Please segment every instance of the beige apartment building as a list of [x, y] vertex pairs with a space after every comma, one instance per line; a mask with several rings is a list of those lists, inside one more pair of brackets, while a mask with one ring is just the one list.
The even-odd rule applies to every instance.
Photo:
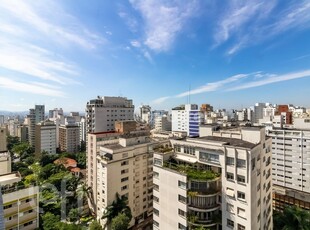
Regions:
[[[11, 168], [7, 165], [11, 163], [10, 155], [6, 155], [0, 154], [0, 166], [1, 170], [0, 177], [0, 183], [2, 199], [3, 203], [0, 204], [3, 208], [4, 214], [3, 218], [4, 218], [5, 230], [33, 230], [39, 227], [39, 189], [37, 186], [31, 187], [26, 188], [17, 186], [17, 183], [21, 181], [22, 178], [18, 172], [11, 172]], [[3, 159], [7, 159], [6, 161]], [[6, 171], [4, 170], [6, 167]]]
[[0, 126], [0, 153], [3, 152], [7, 151], [7, 147], [6, 136], [7, 136], [6, 132], [6, 128], [1, 128]]
[[35, 151], [36, 155], [40, 155], [44, 150], [50, 154], [55, 154], [57, 146], [56, 141], [56, 126], [53, 121], [46, 120], [46, 121], [38, 123], [35, 127]]
[[80, 141], [80, 127], [76, 125], [60, 125], [59, 130], [59, 146], [61, 151], [64, 151], [70, 153], [76, 153], [79, 151]]
[[200, 138], [190, 138], [170, 141], [172, 147], [171, 151], [155, 151], [154, 155], [153, 219], [153, 229], [187, 229], [202, 226], [208, 229], [235, 229], [239, 230], [264, 229], [272, 230], [273, 226], [272, 215], [272, 191], [271, 168], [271, 138], [265, 138], [265, 127], [247, 127], [231, 129], [220, 129], [216, 126], [206, 125], [200, 127]]

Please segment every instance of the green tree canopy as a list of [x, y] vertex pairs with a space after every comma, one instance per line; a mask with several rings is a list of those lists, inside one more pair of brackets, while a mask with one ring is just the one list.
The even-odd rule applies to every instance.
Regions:
[[43, 229], [46, 230], [58, 230], [58, 226], [57, 225], [60, 221], [60, 216], [57, 216], [49, 212], [45, 213], [42, 217], [43, 223]]
[[119, 213], [117, 216], [112, 219], [111, 228], [113, 230], [127, 230], [130, 222], [130, 218], [124, 213]]
[[283, 213], [278, 212], [274, 212], [274, 229], [285, 230], [310, 230], [310, 212], [300, 208], [296, 206], [288, 206], [284, 209]]
[[103, 229], [99, 222], [95, 220], [90, 224], [89, 229], [90, 230], [103, 230]]

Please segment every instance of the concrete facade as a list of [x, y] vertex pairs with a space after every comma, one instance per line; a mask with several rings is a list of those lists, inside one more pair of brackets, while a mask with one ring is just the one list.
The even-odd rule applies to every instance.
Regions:
[[80, 127], [76, 125], [60, 125], [59, 128], [59, 145], [60, 151], [64, 151], [70, 153], [76, 153], [79, 151], [80, 141]]
[[56, 152], [57, 145], [56, 140], [56, 125], [51, 121], [46, 121], [37, 124], [35, 130], [35, 155], [39, 155], [44, 151], [48, 152], [50, 154], [55, 154]]

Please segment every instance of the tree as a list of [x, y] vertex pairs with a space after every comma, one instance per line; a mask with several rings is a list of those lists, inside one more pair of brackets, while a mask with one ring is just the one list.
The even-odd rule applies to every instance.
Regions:
[[87, 168], [86, 167], [86, 154], [85, 152], [81, 152], [76, 154], [76, 158], [78, 166], [79, 167], [83, 169]]
[[77, 208], [74, 208], [70, 210], [68, 216], [68, 217], [71, 222], [75, 222], [79, 220], [79, 212]]
[[107, 221], [106, 225], [110, 225], [113, 219], [114, 218], [120, 213], [122, 213], [129, 218], [129, 222], [131, 220], [132, 216], [130, 208], [127, 205], [127, 197], [123, 196], [121, 198], [117, 192], [116, 194], [116, 198], [112, 203], [112, 204], [107, 207], [105, 212], [103, 215], [102, 219], [106, 219]]
[[113, 230], [127, 230], [129, 225], [130, 220], [128, 216], [127, 217], [125, 213], [119, 213], [117, 216], [112, 219], [111, 228]]
[[81, 198], [82, 200], [84, 197], [88, 198], [88, 199], [90, 202], [91, 209], [94, 209], [94, 202], [92, 194], [92, 189], [91, 187], [87, 187], [85, 183], [80, 183], [80, 184], [77, 189], [77, 196]]
[[8, 135], [7, 138], [7, 148], [11, 153], [12, 148], [16, 145], [20, 143], [19, 138], [17, 137], [12, 136]]
[[310, 230], [310, 212], [302, 209], [296, 206], [288, 206], [284, 209], [283, 213], [275, 212], [274, 215], [274, 229], [291, 230]]
[[45, 213], [42, 217], [43, 223], [43, 229], [46, 230], [58, 230], [58, 226], [57, 225], [60, 221], [60, 216], [57, 216], [49, 212]]
[[21, 142], [23, 143], [15, 144], [12, 148], [12, 152], [18, 155], [21, 159], [22, 160], [27, 158], [31, 156], [34, 156], [34, 148], [29, 144], [25, 142]]
[[84, 228], [80, 226], [75, 224], [71, 224], [59, 222], [57, 225], [57, 229], [60, 230], [81, 230]]
[[89, 229], [90, 230], [103, 230], [103, 229], [99, 222], [95, 220], [90, 224]]

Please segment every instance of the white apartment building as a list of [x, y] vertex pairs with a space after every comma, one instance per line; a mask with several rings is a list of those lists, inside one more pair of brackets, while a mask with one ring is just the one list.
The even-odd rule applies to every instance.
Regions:
[[157, 116], [154, 120], [155, 121], [154, 124], [154, 129], [157, 131], [171, 131], [171, 120], [165, 115], [161, 116]]
[[285, 205], [293, 203], [298, 206], [310, 210], [310, 173], [309, 175], [310, 167], [310, 130], [292, 129], [276, 129], [272, 130], [269, 130], [268, 134], [272, 139], [272, 173], [274, 188], [274, 207], [279, 210], [282, 210]]
[[50, 154], [55, 154], [56, 152], [56, 148], [58, 147], [56, 141], [56, 133], [57, 133], [56, 129], [56, 125], [52, 121], [46, 120], [46, 121], [38, 123], [36, 126], [35, 133], [35, 151], [36, 155], [40, 155], [44, 150]]
[[149, 105], [143, 105], [141, 106], [140, 107], [140, 117], [141, 121], [147, 123], [148, 125], [151, 121], [151, 117], [152, 113], [151, 108]]
[[173, 150], [169, 152], [162, 152], [158, 151], [154, 153], [153, 182], [153, 211], [154, 229], [187, 229], [202, 226], [208, 229], [219, 229], [221, 224], [222, 229], [249, 229], [272, 229], [273, 225], [272, 218], [272, 191], [271, 168], [271, 138], [265, 138], [265, 130], [261, 127], [247, 127], [235, 129], [219, 129], [215, 126], [207, 125], [200, 127], [200, 137], [180, 140], [170, 140]]
[[173, 108], [172, 111], [172, 131], [180, 131], [187, 132], [188, 137], [189, 136], [198, 136], [199, 134], [199, 125], [201, 124], [203, 117], [200, 116], [200, 112], [198, 109], [198, 105], [194, 104], [188, 104], [186, 105], [182, 105], [178, 107]]
[[[147, 133], [138, 133], [136, 134], [128, 134], [120, 137], [117, 143], [104, 145], [100, 147], [100, 152], [97, 156], [97, 198], [96, 202], [97, 208], [97, 216], [102, 216], [107, 208], [115, 199], [116, 192], [120, 195], [128, 198], [128, 206], [130, 207], [133, 217], [130, 223], [130, 227], [143, 222], [150, 222], [152, 219], [152, 188], [153, 184], [152, 180], [153, 176], [152, 172], [153, 162], [153, 146], [158, 145], [158, 142], [152, 141]], [[104, 219], [101, 223], [104, 224]]]
[[80, 139], [81, 141], [85, 141], [86, 143], [86, 126], [87, 126], [85, 117], [81, 117], [80, 121], [77, 123], [80, 128]]
[[59, 146], [61, 151], [64, 151], [70, 153], [76, 153], [79, 151], [80, 141], [80, 127], [76, 125], [61, 125], [59, 128]]
[[114, 131], [114, 125], [115, 121], [134, 120], [134, 106], [132, 100], [128, 99], [124, 97], [108, 97], [106, 96], [102, 97], [98, 96], [98, 98], [88, 101], [86, 107], [87, 131], [87, 133]]

